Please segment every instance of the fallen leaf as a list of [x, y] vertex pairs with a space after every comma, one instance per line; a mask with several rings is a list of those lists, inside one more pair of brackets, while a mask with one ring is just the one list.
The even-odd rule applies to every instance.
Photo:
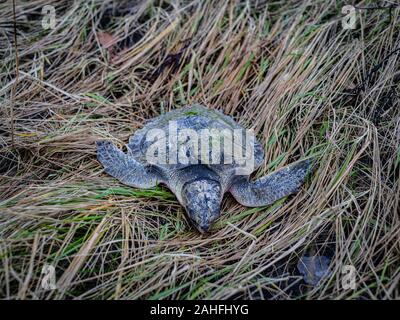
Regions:
[[102, 31], [97, 33], [98, 39], [100, 43], [103, 48], [108, 49], [110, 48], [117, 43], [118, 39], [114, 36], [111, 34], [107, 32], [102, 32]]

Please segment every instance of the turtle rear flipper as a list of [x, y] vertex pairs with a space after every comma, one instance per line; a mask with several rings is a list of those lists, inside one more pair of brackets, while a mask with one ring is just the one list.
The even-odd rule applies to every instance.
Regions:
[[132, 157], [119, 149], [112, 143], [108, 141], [96, 141], [97, 149], [97, 158], [104, 167], [106, 172], [117, 179], [121, 182], [127, 185], [138, 188], [150, 188], [155, 186], [159, 180], [157, 175], [149, 170], [150, 169], [137, 161]]
[[243, 180], [232, 185], [230, 191], [237, 201], [243, 205], [249, 207], [255, 207], [268, 205], [283, 197], [291, 194], [297, 192], [304, 180], [311, 166], [311, 160], [305, 160], [303, 161], [294, 163], [276, 171], [253, 182]]

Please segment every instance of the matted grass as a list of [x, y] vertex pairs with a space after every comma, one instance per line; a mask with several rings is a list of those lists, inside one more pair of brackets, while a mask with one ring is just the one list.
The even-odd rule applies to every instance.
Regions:
[[[12, 1], [0, 4], [1, 199], [0, 206], [0, 297], [10, 299], [218, 299], [234, 298], [255, 299], [400, 299], [399, 178], [400, 153], [399, 66], [400, 30], [399, 9], [361, 10], [357, 12], [357, 29], [344, 30], [341, 23], [343, 2], [337, 1], [279, 1], [266, 4], [261, 1], [82, 1], [53, 1], [57, 18], [55, 29], [43, 30], [41, 9], [48, 1], [16, 1], [18, 61], [15, 54]], [[265, 163], [254, 176], [259, 176], [305, 156], [316, 156], [316, 168], [299, 193], [268, 207], [244, 208], [228, 195], [223, 202], [223, 213], [209, 236], [202, 236], [189, 226], [182, 208], [168, 189], [137, 190], [123, 185], [104, 173], [95, 156], [95, 140], [111, 138], [121, 146], [147, 119], [193, 102], [202, 103], [232, 116], [245, 127], [254, 129], [266, 152]], [[303, 254], [322, 254], [332, 257], [330, 276], [314, 287], [305, 284], [295, 266]], [[41, 285], [44, 264], [54, 265], [57, 278], [57, 290], [44, 290]], [[343, 269], [348, 264], [356, 269], [356, 289], [342, 287]], [[361, 6], [371, 6], [373, 2], [361, 2]], [[16, 60], [20, 71], [16, 79]]]

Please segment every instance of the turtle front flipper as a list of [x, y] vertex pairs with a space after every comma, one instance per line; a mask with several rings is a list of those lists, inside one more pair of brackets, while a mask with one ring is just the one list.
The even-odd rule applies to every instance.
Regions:
[[96, 141], [97, 149], [97, 158], [104, 167], [106, 172], [117, 179], [121, 182], [127, 185], [138, 188], [150, 188], [156, 186], [159, 179], [156, 174], [151, 172], [148, 168], [136, 160], [128, 154], [126, 154], [109, 141]]
[[304, 180], [311, 166], [311, 160], [304, 160], [289, 165], [270, 174], [260, 178], [253, 182], [242, 180], [232, 185], [230, 191], [238, 202], [245, 206], [252, 207], [265, 206], [273, 203], [277, 200], [293, 193], [297, 192]]

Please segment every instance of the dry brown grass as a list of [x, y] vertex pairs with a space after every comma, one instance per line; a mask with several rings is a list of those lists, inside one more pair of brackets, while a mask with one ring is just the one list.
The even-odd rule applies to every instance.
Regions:
[[[11, 0], [0, 4], [1, 199], [0, 206], [0, 296], [7, 299], [189, 299], [262, 298], [285, 299], [398, 299], [400, 272], [399, 168], [400, 162], [399, 60], [398, 52], [384, 58], [400, 46], [399, 9], [393, 9], [391, 20], [388, 10], [364, 10], [359, 12], [357, 30], [343, 30], [340, 22], [342, 3], [334, 1], [281, 1], [266, 5], [260, 2], [152, 1], [117, 5], [111, 1], [54, 1], [57, 15], [56, 30], [42, 30], [41, 9], [48, 1], [17, 1], [19, 78], [16, 82]], [[223, 214], [210, 235], [202, 236], [189, 227], [182, 208], [168, 189], [138, 190], [124, 186], [103, 172], [95, 156], [95, 140], [109, 137], [121, 144], [149, 118], [192, 102], [200, 102], [225, 112], [247, 127], [253, 127], [266, 147], [266, 163], [256, 174], [260, 175], [306, 155], [314, 155], [318, 159], [315, 171], [298, 194], [268, 207], [251, 209], [239, 206], [230, 195], [224, 200]], [[315, 287], [307, 286], [296, 271], [296, 264], [303, 253], [332, 255], [331, 276]], [[58, 289], [51, 291], [41, 289], [43, 264], [52, 264], [56, 269]], [[357, 275], [356, 290], [342, 288], [343, 265], [354, 265]], [[112, 48], [105, 48], [98, 39], [101, 30], [121, 40]]]

